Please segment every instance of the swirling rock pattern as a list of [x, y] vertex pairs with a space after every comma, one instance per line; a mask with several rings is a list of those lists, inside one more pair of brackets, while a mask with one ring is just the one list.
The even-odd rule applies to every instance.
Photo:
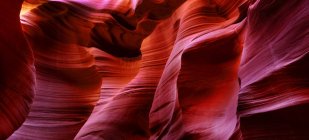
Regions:
[[[86, 121], [92, 111], [95, 104], [98, 99], [101, 83], [101, 78], [95, 67], [95, 61], [92, 55], [86, 49], [82, 44], [88, 39], [83, 37], [92, 26], [83, 21], [82, 27], [78, 27], [79, 30], [73, 30], [74, 26], [71, 30], [67, 30], [68, 24], [74, 23], [79, 18], [66, 16], [70, 11], [69, 7], [60, 3], [53, 3], [51, 4], [45, 4], [32, 11], [34, 13], [25, 18], [23, 24], [26, 36], [34, 52], [36, 72], [36, 94], [29, 114], [26, 120], [23, 124], [9, 139], [73, 139], [80, 128]], [[47, 33], [50, 28], [54, 28], [56, 32], [49, 34]], [[36, 21], [28, 22], [27, 18], [36, 18]], [[55, 13], [49, 15], [49, 12]], [[64, 21], [60, 23], [57, 21]]]
[[0, 139], [53, 140], [98, 140], [102, 139], [113, 140], [145, 140], [149, 139], [164, 140], [181, 139], [198, 140], [283, 139], [309, 139], [309, 106], [309, 67], [308, 60], [309, 0], [282, 1], [278, 0], [215, 0], [211, 1], [201, 0], [34, 0], [14, 0], [10, 1], [2, 0], [0, 4], [1, 9], [0, 36]]
[[244, 138], [253, 139], [268, 139], [273, 137], [279, 139], [307, 139], [308, 123], [305, 119], [309, 114], [301, 111], [308, 110], [309, 76], [307, 72], [309, 68], [308, 61], [308, 53], [309, 49], [308, 42], [309, 22], [308, 17], [309, 17], [307, 5], [309, 4], [308, 1], [292, 1], [288, 2], [276, 1], [261, 1], [255, 3], [249, 7], [248, 18], [247, 32], [242, 60], [239, 73], [242, 87], [239, 93], [239, 113], [241, 117], [241, 125]]

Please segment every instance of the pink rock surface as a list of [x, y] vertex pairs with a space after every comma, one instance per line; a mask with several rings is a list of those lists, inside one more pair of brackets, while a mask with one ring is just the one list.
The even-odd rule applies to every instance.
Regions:
[[308, 44], [309, 20], [307, 20], [309, 16], [308, 1], [292, 1], [286, 2], [275, 0], [273, 1], [257, 1], [249, 7], [246, 39], [244, 43], [245, 47], [243, 52], [239, 75], [241, 79], [241, 89], [239, 93], [239, 101], [238, 112], [241, 118], [241, 129], [245, 139], [267, 139], [271, 138], [282, 139], [308, 139], [308, 121], [304, 118], [308, 118], [308, 113], [304, 113], [308, 111], [309, 87], [309, 75], [307, 71], [309, 70], [308, 57], [309, 46]]
[[[193, 7], [184, 14], [180, 14], [180, 22], [178, 36], [176, 40], [174, 48], [166, 65], [159, 84], [156, 91], [150, 115], [150, 128], [153, 133], [151, 139], [227, 139], [232, 135], [237, 122], [236, 112], [239, 86], [238, 81], [238, 70], [242, 47], [242, 38], [241, 33], [245, 22], [242, 20], [238, 20], [238, 8], [242, 1], [238, 1], [233, 7], [227, 3], [221, 3], [220, 10], [224, 11], [228, 7], [231, 13], [217, 13], [217, 7], [214, 3], [210, 3], [202, 1], [190, 1], [180, 8], [179, 11]], [[195, 23], [200, 23], [193, 28], [192, 28]]]
[[[140, 61], [140, 65], [138, 65], [138, 73], [129, 83], [125, 85], [117, 92], [115, 92], [115, 96], [110, 99], [105, 105], [97, 104], [91, 116], [75, 138], [76, 139], [133, 139], [131, 140], [140, 139], [148, 139], [150, 134], [148, 123], [148, 115], [152, 102], [154, 94], [163, 71], [166, 62], [170, 54], [174, 41], [176, 37], [177, 27], [167, 26], [171, 24], [170, 20], [167, 20], [159, 25], [152, 35], [151, 35], [144, 40], [141, 48], [142, 56]], [[161, 40], [162, 36], [169, 39], [169, 41]], [[106, 100], [102, 97], [99, 102]], [[103, 90], [100, 95], [104, 95]], [[167, 34], [159, 34], [163, 32]], [[130, 65], [134, 67], [134, 64]]]
[[[84, 37], [91, 25], [85, 22], [82, 24], [74, 24], [76, 17], [66, 17], [67, 11], [67, 7], [55, 4], [42, 6], [34, 10], [32, 14], [24, 17], [23, 22], [23, 28], [30, 45], [34, 52], [36, 72], [36, 94], [29, 114], [23, 125], [8, 139], [73, 139], [79, 130], [83, 125], [91, 113], [95, 104], [99, 97], [101, 82], [101, 78], [95, 66], [95, 61], [92, 55], [86, 49], [82, 44], [88, 39]], [[70, 29], [62, 23], [65, 22], [72, 25], [71, 31]], [[78, 29], [74, 30], [74, 25], [81, 25]], [[48, 33], [51, 28], [57, 32]], [[48, 12], [55, 12], [54, 15]], [[60, 19], [64, 22], [59, 23]], [[36, 19], [31, 21], [27, 19]]]
[[191, 140], [264, 139], [308, 139], [309, 125], [308, 117], [309, 89], [308, 61], [309, 4], [307, 0], [288, 1], [274, 0], [216, 0], [212, 1], [200, 0], [50, 0], [26, 0], [21, 10], [22, 2], [16, 0], [8, 2], [3, 0], [0, 4], [1, 10], [0, 19], [5, 19], [0, 24], [0, 83], [0, 112], [0, 139], [59, 140], [69, 139], [84, 140], [98, 140], [102, 139], [113, 140], [144, 140], [151, 139], [162, 140], [187, 139]]

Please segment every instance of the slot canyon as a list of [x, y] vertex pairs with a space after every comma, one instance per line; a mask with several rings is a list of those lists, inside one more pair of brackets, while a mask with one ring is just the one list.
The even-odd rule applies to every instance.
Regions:
[[309, 140], [309, 0], [0, 0], [0, 140], [206, 140]]

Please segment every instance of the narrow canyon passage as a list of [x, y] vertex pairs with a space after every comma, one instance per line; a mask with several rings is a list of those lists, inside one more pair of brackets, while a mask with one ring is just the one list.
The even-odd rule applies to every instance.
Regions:
[[283, 1], [279, 0], [76, 0], [0, 0], [0, 140], [123, 140], [271, 140], [275, 139], [290, 140], [305, 140], [309, 139], [309, 25], [309, 0]]

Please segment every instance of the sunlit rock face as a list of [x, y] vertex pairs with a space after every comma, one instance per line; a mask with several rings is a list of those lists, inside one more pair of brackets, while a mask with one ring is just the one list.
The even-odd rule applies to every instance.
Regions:
[[309, 49], [309, 0], [286, 1], [278, 0], [159, 0], [16, 0], [6, 1], [2, 0], [0, 4], [0, 86], [0, 139], [24, 140], [105, 140], [175, 140], [180, 139], [189, 140], [294, 139], [309, 139], [309, 59], [308, 55]]

